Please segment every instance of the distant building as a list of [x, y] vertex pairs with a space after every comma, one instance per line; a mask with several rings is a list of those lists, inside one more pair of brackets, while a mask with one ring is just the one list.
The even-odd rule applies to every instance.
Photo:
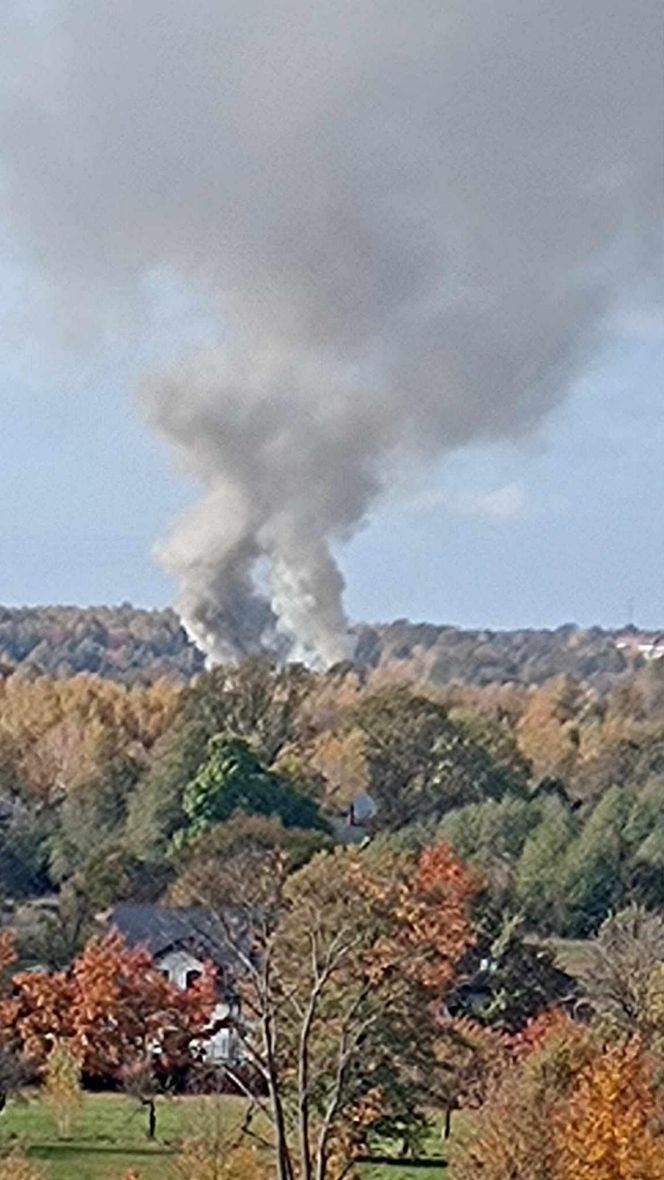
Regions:
[[629, 630], [616, 637], [616, 646], [628, 655], [641, 657], [647, 661], [653, 661], [664, 657], [664, 633], [648, 633], [635, 630]]
[[332, 827], [335, 838], [340, 843], [346, 845], [359, 845], [370, 839], [374, 835], [376, 828], [377, 807], [371, 796], [366, 793], [360, 793], [351, 801], [346, 812], [332, 821]]
[[166, 907], [121, 903], [112, 910], [109, 921], [110, 927], [117, 930], [129, 947], [143, 947], [149, 951], [158, 970], [174, 985], [183, 990], [189, 989], [202, 974], [206, 962], [212, 962], [217, 970], [219, 997], [211, 1022], [214, 1027], [226, 1023], [207, 1039], [205, 1049], [208, 1060], [219, 1062], [236, 1060], [241, 1055], [239, 1039], [233, 1025], [239, 1010], [239, 1002], [233, 984], [233, 966], [231, 953], [224, 950], [224, 936], [219, 919], [213, 912], [200, 907]]

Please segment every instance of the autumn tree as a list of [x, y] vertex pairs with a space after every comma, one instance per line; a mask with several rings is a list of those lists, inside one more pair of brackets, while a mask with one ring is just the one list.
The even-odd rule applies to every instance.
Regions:
[[550, 1125], [550, 1109], [544, 1097], [534, 1092], [530, 1080], [521, 1072], [515, 1070], [506, 1074], [493, 1088], [479, 1114], [475, 1116], [473, 1134], [453, 1155], [454, 1176], [461, 1180], [555, 1180], [555, 1152]]
[[322, 776], [324, 783], [323, 799], [326, 806], [346, 810], [357, 796], [367, 791], [367, 770], [364, 752], [364, 740], [361, 731], [356, 728], [347, 729], [339, 731], [324, 732], [317, 736], [306, 749], [307, 762], [314, 771]]
[[38, 798], [42, 803], [61, 799], [72, 789], [95, 778], [104, 765], [117, 756], [128, 754], [143, 762], [159, 735], [168, 727], [178, 706], [179, 692], [171, 685], [161, 682], [149, 688], [129, 688], [94, 676], [53, 679], [43, 676], [30, 680], [12, 676], [5, 680], [0, 678], [0, 747], [4, 759], [13, 764], [26, 797]]
[[14, 1148], [10, 1154], [0, 1159], [0, 1165], [2, 1180], [46, 1180], [45, 1174], [43, 1170]]
[[176, 1157], [171, 1173], [174, 1180], [272, 1180], [272, 1172], [265, 1159], [255, 1146], [245, 1144], [231, 1147], [229, 1151], [224, 1143], [220, 1150], [215, 1143], [208, 1138], [187, 1139]]
[[148, 952], [140, 948], [127, 948], [118, 934], [112, 932], [104, 937], [91, 940], [73, 965], [70, 974], [73, 990], [71, 1017], [75, 1041], [81, 1044], [85, 1052], [85, 1069], [89, 1076], [111, 1076], [124, 1065], [138, 1057], [144, 1058], [149, 1050], [155, 1053], [165, 1068], [176, 1067], [188, 1061], [192, 1042], [208, 1024], [215, 1003], [214, 972], [209, 967], [189, 990], [182, 991], [168, 982], [155, 966]]
[[589, 694], [585, 688], [569, 676], [560, 676], [549, 680], [545, 685], [532, 691], [516, 729], [519, 749], [532, 766], [535, 779], [568, 778], [573, 773], [579, 757], [580, 735], [580, 722], [584, 711], [589, 705]]
[[637, 905], [632, 905], [606, 919], [596, 936], [588, 945], [581, 977], [587, 999], [598, 1017], [607, 1018], [614, 1027], [628, 1035], [637, 1033], [646, 1038], [654, 1031], [664, 1031], [657, 1003], [664, 960], [664, 919], [661, 914], [650, 912]]
[[192, 1044], [207, 1028], [216, 1003], [213, 971], [209, 968], [189, 991], [182, 991], [168, 982], [156, 968], [146, 950], [126, 947], [117, 933], [91, 939], [68, 970], [14, 975], [12, 993], [0, 1003], [0, 1032], [35, 1064], [43, 1064], [56, 1041], [63, 1040], [80, 1060], [84, 1078], [114, 1080], [125, 1065], [153, 1053], [162, 1070], [185, 1068], [191, 1063]]
[[187, 1105], [188, 1115], [184, 1140], [174, 1161], [172, 1172], [173, 1180], [273, 1180], [273, 1171], [270, 1165], [269, 1143], [247, 1139], [245, 1134], [246, 1116], [235, 1120], [229, 1113], [229, 1104], [222, 1095], [211, 1092], [190, 1100]]
[[[12, 1033], [2, 1029], [0, 1020], [0, 1114], [5, 1110], [9, 1097], [14, 1093], [19, 1091], [29, 1078], [29, 1071], [25, 1062], [16, 1047]], [[10, 973], [16, 961], [16, 952], [13, 934], [8, 931], [0, 931], [0, 1010], [8, 995]]]
[[[234, 958], [243, 1005], [243, 1048], [265, 1086], [267, 1101], [252, 1093], [251, 1100], [272, 1122], [278, 1180], [328, 1180], [345, 1172], [352, 1157], [375, 1133], [403, 1135], [418, 1125], [434, 1059], [432, 1014], [453, 977], [455, 964], [472, 938], [466, 912], [473, 885], [464, 868], [443, 845], [414, 856], [387, 853], [371, 855], [348, 850], [318, 856], [296, 874], [288, 873], [287, 859], [279, 849], [266, 858], [241, 855], [219, 865], [214, 876], [202, 877], [198, 901], [216, 908], [227, 952]], [[247, 1084], [231, 1067], [229, 1072], [242, 1090]]]
[[658, 1121], [661, 1117], [660, 1103], [641, 1043], [636, 1038], [610, 1047], [581, 1071], [568, 1102], [559, 1115], [555, 1140], [558, 1157], [555, 1180], [664, 1180], [664, 1147]]
[[462, 1180], [558, 1180], [559, 1154], [557, 1112], [565, 1102], [580, 1071], [595, 1054], [595, 1048], [585, 1031], [559, 1013], [548, 1020], [540, 1018], [515, 1038], [512, 1047], [512, 1061], [493, 1073], [485, 1100], [473, 1120], [473, 1134], [462, 1141], [453, 1154], [454, 1176]]

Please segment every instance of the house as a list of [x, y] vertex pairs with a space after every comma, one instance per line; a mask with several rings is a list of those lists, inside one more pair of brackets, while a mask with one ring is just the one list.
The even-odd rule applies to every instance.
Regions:
[[335, 837], [338, 842], [345, 845], [362, 845], [371, 839], [376, 830], [376, 820], [378, 809], [374, 801], [368, 793], [359, 793], [350, 803], [347, 809], [342, 816], [332, 820], [331, 826]]
[[174, 985], [183, 990], [190, 988], [201, 975], [206, 962], [212, 962], [217, 970], [219, 998], [211, 1023], [216, 1026], [226, 1022], [226, 1027], [219, 1028], [206, 1040], [205, 1053], [210, 1062], [228, 1062], [237, 1060], [240, 1051], [239, 1038], [233, 1027], [239, 1011], [239, 1001], [233, 985], [233, 965], [231, 952], [225, 950], [225, 939], [220, 920], [213, 912], [201, 907], [167, 907], [122, 903], [115, 906], [109, 917], [109, 926], [118, 931], [129, 947], [143, 947], [149, 951], [158, 970]]
[[664, 658], [664, 634], [642, 632], [632, 629], [618, 636], [615, 641], [618, 649], [633, 657], [639, 656], [648, 662]]

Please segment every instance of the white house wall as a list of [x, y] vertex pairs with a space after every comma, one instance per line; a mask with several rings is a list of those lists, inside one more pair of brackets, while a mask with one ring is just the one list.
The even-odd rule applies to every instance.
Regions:
[[[185, 950], [177, 949], [155, 959], [157, 968], [166, 975], [171, 983], [182, 990], [187, 990], [187, 980], [190, 972], [204, 972], [204, 963]], [[205, 1054], [208, 1059], [214, 1061], [228, 1061], [233, 1055], [232, 1051], [233, 1035], [230, 1029], [220, 1029], [205, 1041]], [[214, 1024], [226, 1018], [230, 1012], [229, 1005], [220, 1000], [213, 1011], [212, 1023]]]

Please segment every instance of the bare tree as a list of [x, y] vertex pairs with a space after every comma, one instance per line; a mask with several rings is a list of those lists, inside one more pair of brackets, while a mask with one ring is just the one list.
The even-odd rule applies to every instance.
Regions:
[[664, 917], [637, 905], [632, 905], [605, 920], [597, 936], [590, 945], [587, 964], [582, 971], [582, 979], [589, 1001], [598, 1012], [608, 1014], [628, 1031], [639, 1030], [647, 1011], [649, 994], [655, 972], [664, 965]]
[[[249, 1101], [244, 1133], [254, 1136], [253, 1115], [259, 1112], [269, 1121], [278, 1180], [337, 1180], [348, 1173], [359, 1151], [376, 1132], [408, 1138], [421, 1120], [428, 1068], [434, 1070], [432, 1000], [449, 983], [455, 963], [469, 940], [465, 914], [467, 880], [445, 861], [426, 878], [412, 854], [363, 854], [352, 849], [319, 855], [308, 866], [289, 876], [287, 852], [277, 847], [268, 854], [249, 849], [224, 862], [205, 863], [188, 871], [189, 898], [215, 910], [220, 943], [233, 967], [241, 1000], [240, 1034], [243, 1061], [227, 1066], [228, 1075]], [[251, 1069], [257, 1083], [247, 1080]]]

